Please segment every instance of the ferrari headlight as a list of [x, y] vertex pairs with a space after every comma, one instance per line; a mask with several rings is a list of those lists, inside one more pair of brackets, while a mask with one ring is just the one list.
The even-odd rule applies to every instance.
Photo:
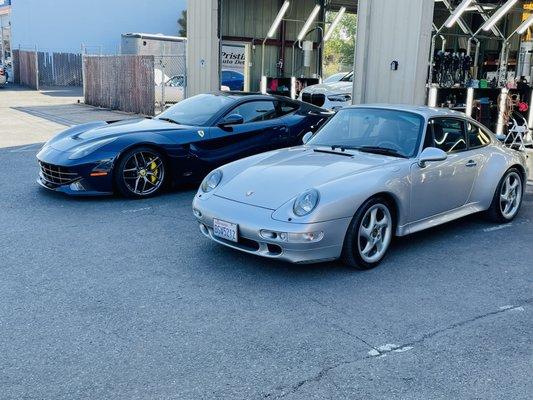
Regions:
[[118, 138], [114, 137], [94, 142], [78, 147], [68, 158], [72, 160], [82, 158], [92, 153], [102, 147], [116, 140]]
[[319, 201], [319, 192], [315, 189], [311, 189], [306, 191], [297, 197], [294, 203], [293, 208], [294, 213], [298, 216], [304, 216], [312, 212], [316, 207]]
[[216, 170], [212, 172], [211, 172], [203, 181], [201, 185], [201, 190], [205, 193], [207, 193], [215, 189], [219, 184], [222, 179], [223, 174], [220, 170]]
[[336, 95], [332, 95], [328, 96], [328, 99], [333, 102], [346, 102], [351, 101], [351, 96], [348, 94], [338, 94]]

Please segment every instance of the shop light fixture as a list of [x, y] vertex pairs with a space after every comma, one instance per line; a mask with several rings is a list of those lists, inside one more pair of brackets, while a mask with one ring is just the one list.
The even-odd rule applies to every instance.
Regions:
[[494, 26], [495, 26], [498, 21], [516, 4], [518, 0], [509, 0], [499, 9], [485, 22], [481, 28], [481, 29], [485, 31], [489, 31]]
[[[486, 11], [488, 10], [492, 10], [496, 8], [496, 6], [493, 6], [483, 5], [483, 7], [478, 4], [475, 6], [477, 10], [481, 15], [484, 21], [486, 22], [489, 20], [489, 16], [487, 16]], [[494, 35], [497, 36], [501, 36], [499, 30], [494, 25], [491, 29]]]
[[465, 114], [470, 117], [472, 116], [474, 97], [474, 88], [470, 87], [467, 90], [466, 110], [465, 113]]
[[297, 41], [302, 41], [305, 37], [311, 26], [311, 25], [317, 16], [321, 8], [321, 6], [320, 5], [316, 5], [309, 16], [302, 29], [300, 32], [297, 37]]
[[521, 25], [517, 28], [516, 33], [520, 35], [524, 34], [529, 27], [533, 24], [533, 14], [531, 15], [521, 23]]
[[269, 38], [273, 38], [287, 10], [290, 5], [290, 1], [286, 0], [283, 4], [275, 19], [268, 32], [267, 37]]
[[451, 14], [446, 21], [444, 25], [448, 28], [451, 28], [471, 4], [473, 0], [463, 0], [459, 5]]
[[323, 41], [326, 42], [330, 39], [333, 33], [337, 26], [340, 22], [346, 11], [346, 7], [341, 7], [337, 15], [331, 24], [329, 28], [323, 38]]
[[436, 107], [437, 103], [437, 96], [438, 90], [437, 86], [433, 85], [429, 88], [428, 105], [430, 107]]

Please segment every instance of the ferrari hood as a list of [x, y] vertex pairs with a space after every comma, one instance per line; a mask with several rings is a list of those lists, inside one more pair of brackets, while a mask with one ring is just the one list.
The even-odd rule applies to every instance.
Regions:
[[323, 84], [313, 85], [308, 87], [303, 90], [303, 92], [313, 94], [346, 94], [344, 93], [350, 94], [352, 93], [353, 83], [351, 82], [340, 81], [338, 82]]
[[47, 143], [56, 150], [69, 152], [75, 151], [78, 146], [97, 141], [130, 134], [146, 132], [155, 132], [162, 133], [190, 129], [191, 127], [174, 124], [155, 119], [132, 119], [111, 123], [100, 122], [81, 125], [71, 128], [58, 135]]
[[353, 151], [353, 157], [340, 154], [334, 154], [317, 150], [327, 150], [327, 148], [308, 148], [301, 147], [281, 150], [249, 167], [231, 178], [227, 183], [217, 189], [216, 195], [225, 198], [244, 203], [275, 210], [307, 189], [314, 188], [320, 190], [320, 186], [352, 174], [360, 174], [367, 171], [383, 167], [384, 165], [397, 162], [397, 158]]

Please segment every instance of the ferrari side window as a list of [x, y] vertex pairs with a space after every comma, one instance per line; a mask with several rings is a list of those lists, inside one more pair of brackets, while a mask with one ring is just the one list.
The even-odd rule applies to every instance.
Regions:
[[238, 106], [234, 110], [229, 113], [234, 114], [238, 114], [242, 116], [244, 120], [244, 123], [258, 122], [272, 119], [277, 118], [277, 114], [276, 110], [272, 101], [251, 101]]
[[466, 135], [463, 120], [452, 118], [438, 118], [433, 120], [434, 146], [448, 153], [462, 151], [467, 149]]
[[297, 104], [285, 101], [280, 101], [279, 103], [278, 101], [279, 111], [279, 116], [283, 116], [291, 113], [296, 111], [300, 108]]

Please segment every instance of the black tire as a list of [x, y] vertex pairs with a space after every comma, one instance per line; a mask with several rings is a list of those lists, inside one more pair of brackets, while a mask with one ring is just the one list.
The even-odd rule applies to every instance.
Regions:
[[[114, 180], [116, 189], [122, 196], [130, 198], [146, 198], [155, 196], [161, 193], [166, 184], [167, 179], [167, 164], [163, 155], [158, 151], [149, 147], [138, 147], [129, 150], [121, 156], [114, 170]], [[132, 171], [132, 168], [138, 168], [137, 171]]]
[[[491, 221], [497, 223], [508, 223], [514, 219], [520, 210], [524, 195], [524, 179], [522, 174], [515, 168], [510, 168], [504, 175], [499, 182], [493, 197], [490, 207], [486, 212], [486, 217]], [[510, 215], [505, 215], [504, 210], [502, 210], [502, 202], [501, 198], [503, 186], [505, 185], [507, 180], [510, 176], [517, 178], [519, 181], [519, 188], [516, 194], [518, 196], [516, 210]]]
[[[395, 225], [393, 209], [386, 199], [380, 197], [376, 197], [368, 200], [360, 207], [354, 216], [350, 224], [345, 237], [341, 259], [346, 265], [359, 270], [368, 270], [377, 267], [386, 256], [391, 241], [394, 235], [394, 227]], [[368, 218], [367, 213], [372, 209], [374, 209], [378, 206], [385, 207], [388, 211], [389, 224], [387, 236], [387, 242], [382, 254], [376, 261], [365, 259], [360, 249], [361, 245], [360, 229], [363, 222]], [[377, 207], [380, 211], [382, 207]]]

